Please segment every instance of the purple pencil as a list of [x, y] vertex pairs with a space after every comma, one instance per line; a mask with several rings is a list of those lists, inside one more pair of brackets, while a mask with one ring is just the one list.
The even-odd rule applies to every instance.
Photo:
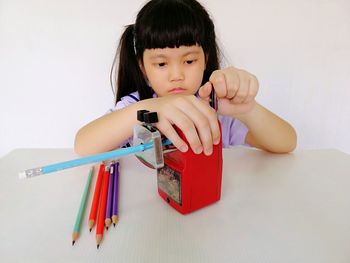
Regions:
[[114, 165], [114, 186], [113, 197], [112, 216], [112, 220], [114, 227], [118, 220], [118, 203], [119, 181], [119, 162], [116, 162]]
[[105, 224], [107, 231], [108, 229], [108, 228], [111, 224], [112, 211], [113, 193], [114, 175], [114, 164], [111, 164], [110, 168], [110, 172], [108, 189], [107, 204], [105, 218]]

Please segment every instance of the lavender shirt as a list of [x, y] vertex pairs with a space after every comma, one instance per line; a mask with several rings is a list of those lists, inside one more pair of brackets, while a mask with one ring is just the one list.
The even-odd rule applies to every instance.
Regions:
[[[222, 128], [222, 139], [223, 147], [226, 148], [236, 145], [245, 145], [245, 138], [247, 134], [248, 130], [246, 126], [241, 122], [237, 119], [232, 118], [227, 116], [218, 115], [218, 118], [221, 124]], [[122, 97], [120, 101], [118, 101], [114, 108], [109, 110], [110, 113], [116, 111], [134, 103], [139, 101], [139, 96], [137, 91], [126, 96]], [[130, 143], [132, 146], [132, 138], [130, 138], [124, 143]]]

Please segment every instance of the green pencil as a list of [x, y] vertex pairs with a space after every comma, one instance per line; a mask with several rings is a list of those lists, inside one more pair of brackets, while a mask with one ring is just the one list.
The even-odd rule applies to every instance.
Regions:
[[91, 167], [89, 171], [89, 173], [85, 187], [83, 193], [78, 213], [76, 219], [72, 235], [72, 245], [74, 245], [75, 241], [78, 239], [81, 227], [82, 218], [85, 210], [87, 197], [89, 190], [93, 173], [94, 167]]

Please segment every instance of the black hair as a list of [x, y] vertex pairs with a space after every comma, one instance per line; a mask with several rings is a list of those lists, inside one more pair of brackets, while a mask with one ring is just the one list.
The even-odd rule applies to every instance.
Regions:
[[152, 97], [154, 92], [148, 85], [138, 63], [142, 62], [144, 49], [149, 49], [198, 45], [202, 47], [206, 58], [206, 68], [204, 72], [202, 84], [208, 81], [210, 76], [213, 71], [219, 68], [218, 53], [214, 25], [208, 13], [202, 5], [195, 0], [151, 0], [145, 4], [138, 14], [136, 20], [135, 24], [127, 25], [121, 37], [118, 48], [111, 71], [111, 82], [117, 59], [119, 56], [119, 65], [117, 69], [116, 92], [116, 102], [125, 96], [135, 91], [139, 91], [140, 100]]

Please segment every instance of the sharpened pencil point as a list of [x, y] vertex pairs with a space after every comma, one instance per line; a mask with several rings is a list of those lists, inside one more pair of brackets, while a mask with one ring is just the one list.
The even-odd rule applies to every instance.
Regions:
[[98, 250], [100, 245], [98, 243], [97, 248]]
[[72, 241], [72, 247], [75, 243], [75, 240]]
[[108, 227], [106, 225], [106, 231], [108, 231]]
[[90, 228], [89, 231], [90, 233], [92, 230], [92, 228]]
[[113, 224], [114, 228], [116, 224], [114, 222]]

